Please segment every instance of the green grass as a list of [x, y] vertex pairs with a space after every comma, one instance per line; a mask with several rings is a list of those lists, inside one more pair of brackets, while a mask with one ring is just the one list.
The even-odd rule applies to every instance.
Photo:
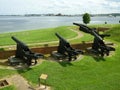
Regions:
[[15, 86], [11, 85], [12, 86], [8, 86], [0, 89], [1, 90], [16, 90]]
[[105, 27], [112, 28], [120, 25], [118, 24], [89, 24], [91, 25], [87, 25], [92, 28]]
[[[26, 71], [19, 71], [20, 74], [24, 76], [27, 80], [34, 84], [38, 84], [38, 82], [37, 80], [40, 74], [45, 73], [49, 76], [47, 81], [47, 85], [49, 85], [55, 90], [119, 90], [120, 86], [120, 64], [120, 54], [119, 56], [120, 48], [120, 43], [119, 46], [116, 51], [114, 55], [110, 57], [106, 57], [103, 61], [103, 59], [100, 59], [94, 58], [90, 56], [86, 56], [80, 61], [76, 61], [71, 63], [65, 62], [61, 62], [61, 63], [45, 61], [40, 65]], [[44, 83], [43, 81], [42, 83]]]
[[47, 29], [33, 30], [20, 32], [8, 33], [0, 34], [0, 46], [4, 45], [8, 45], [15, 44], [15, 43], [11, 38], [11, 36], [16, 36], [19, 40], [23, 41], [23, 42], [28, 44], [29, 43], [37, 43], [54, 41], [56, 40], [57, 41], [58, 39], [55, 35], [56, 31], [57, 32], [62, 36], [67, 39], [69, 38], [73, 38], [73, 37], [77, 36], [77, 34], [69, 29], [69, 26], [60, 26], [62, 27], [52, 28]]
[[114, 25], [111, 29], [111, 30], [106, 32], [106, 33], [111, 34], [111, 35], [112, 36], [107, 39], [111, 39], [115, 41], [120, 42], [120, 24], [116, 25]]
[[89, 34], [84, 33], [80, 31], [84, 36], [80, 38], [69, 41], [74, 44], [76, 43], [80, 43], [84, 41], [87, 42], [92, 41], [93, 40], [93, 36], [92, 36]]
[[[49, 76], [47, 81], [47, 85], [49, 85], [55, 90], [119, 90], [120, 88], [120, 64], [119, 66], [120, 62], [120, 44], [119, 42], [115, 42], [117, 41], [119, 37], [118, 37], [116, 41], [116, 37], [111, 37], [108, 39], [110, 39], [116, 43], [116, 50], [114, 54], [111, 56], [103, 58], [105, 59], [98, 58], [94, 58], [90, 56], [84, 56], [84, 58], [80, 61], [76, 61], [71, 63], [65, 62], [57, 63], [59, 62], [53, 62], [45, 61], [40, 65], [28, 70], [20, 71], [18, 72], [22, 75], [29, 81], [34, 85], [39, 83], [38, 82], [37, 80], [40, 74], [45, 73]], [[120, 26], [118, 25], [110, 25], [112, 31], [107, 32], [113, 35], [117, 32], [120, 34], [115, 28], [118, 28], [118, 30]], [[84, 38], [88, 39], [89, 38], [83, 37]], [[113, 32], [114, 29], [114, 34]], [[43, 81], [42, 83], [44, 83]], [[34, 74], [31, 74], [32, 73]]]
[[[38, 85], [38, 77], [43, 73], [48, 74], [47, 85], [51, 86], [53, 90], [120, 90], [120, 50], [120, 36], [119, 38], [120, 32], [120, 25], [114, 25], [109, 24], [105, 25], [94, 25], [90, 27], [106, 26], [111, 27], [111, 30], [106, 32], [107, 33], [111, 34], [111, 37], [107, 38], [116, 44], [116, 51], [114, 52], [112, 52], [112, 56], [106, 57], [104, 59], [100, 58], [94, 58], [91, 56], [83, 56], [85, 57], [81, 60], [75, 61], [70, 63], [66, 62], [60, 62], [62, 63], [55, 62], [45, 61], [41, 64], [36, 66], [29, 69], [23, 70], [18, 70], [17, 72], [12, 70], [0, 69], [0, 77], [8, 76], [9, 74], [11, 75], [17, 73], [21, 74], [24, 77], [33, 85]], [[70, 41], [74, 43], [79, 42], [82, 40], [86, 40], [87, 41], [92, 39], [93, 38], [86, 35], [81, 39], [77, 39], [72, 41]], [[60, 31], [59, 33], [64, 36], [65, 35], [67, 39], [74, 36], [67, 37], [70, 35], [68, 33], [67, 36], [64, 34], [61, 33], [65, 33]], [[44, 84], [45, 84], [44, 81], [40, 81]], [[55, 31], [52, 29], [55, 33], [56, 29], [55, 30]], [[75, 28], [77, 27], [73, 27], [71, 28]], [[20, 37], [23, 38], [24, 41], [24, 37]], [[67, 28], [65, 27], [64, 27], [62, 28]]]
[[[109, 40], [119, 41], [120, 42], [120, 37], [115, 37], [120, 35], [120, 24], [92, 24], [92, 25], [89, 25], [89, 27], [91, 27], [91, 28], [98, 28], [98, 27], [107, 27], [111, 29], [104, 33], [110, 34], [112, 36], [107, 38], [107, 39], [109, 39]], [[87, 41], [92, 41], [93, 40], [93, 36], [90, 35], [90, 34], [86, 34], [86, 33], [80, 31], [85, 36], [71, 41], [71, 43], [79, 43], [79, 42], [86, 41], [87, 42]], [[74, 26], [70, 28], [76, 29], [76, 27]], [[78, 29], [78, 28], [77, 28]], [[106, 38], [105, 39], [106, 39]]]
[[7, 76], [13, 75], [17, 73], [17, 71], [15, 70], [4, 69], [0, 69], [0, 79]]

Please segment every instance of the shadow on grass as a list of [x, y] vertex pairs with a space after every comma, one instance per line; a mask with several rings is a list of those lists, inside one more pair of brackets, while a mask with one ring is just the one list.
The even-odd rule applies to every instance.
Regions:
[[106, 61], [104, 58], [104, 57], [95, 56], [97, 57], [93, 56], [93, 59], [98, 62], [101, 61]]
[[1, 66], [8, 66], [8, 60], [1, 60], [0, 63]]
[[97, 62], [104, 61], [107, 61], [104, 59], [105, 58], [94, 54], [85, 53], [87, 54], [85, 54], [83, 55], [90, 56]]
[[64, 67], [70, 66], [74, 66], [73, 65], [71, 62], [67, 61], [58, 61], [59, 64]]
[[29, 67], [25, 67], [23, 68], [17, 69], [17, 72], [20, 74], [24, 73], [33, 69]]
[[55, 58], [51, 56], [48, 57], [44, 59], [49, 60], [59, 63], [59, 64], [64, 67], [68, 66], [72, 66], [73, 64], [69, 61], [67, 61], [69, 60], [65, 58], [61, 60]]

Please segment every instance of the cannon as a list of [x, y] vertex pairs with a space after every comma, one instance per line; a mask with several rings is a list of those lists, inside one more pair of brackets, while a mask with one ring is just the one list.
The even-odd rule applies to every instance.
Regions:
[[[37, 59], [42, 58], [45, 56], [39, 53], [35, 53], [30, 50], [27, 45], [16, 38], [17, 37], [12, 36], [11, 38], [17, 43], [17, 48], [16, 46], [17, 49], [15, 55], [15, 57], [9, 58], [9, 60], [10, 64], [15, 63], [20, 64], [18, 63], [22, 63], [20, 62], [27, 64], [28, 66], [32, 65], [33, 62], [35, 66], [36, 63], [37, 65]], [[34, 59], [34, 63], [33, 61]]]
[[83, 51], [75, 49], [73, 49], [70, 45], [68, 41], [67, 41], [61, 36], [57, 33], [54, 34], [59, 38], [59, 45], [57, 51], [57, 53], [55, 53], [52, 55], [58, 59], [61, 59], [68, 58], [69, 62], [70, 61], [74, 58], [74, 61], [77, 57], [76, 56], [80, 54], [83, 54]]
[[107, 34], [99, 34], [95, 28], [93, 28], [93, 29], [86, 26], [82, 24], [74, 23], [72, 24], [76, 25], [80, 27], [79, 30], [92, 35], [93, 37], [94, 35], [94, 40], [92, 46], [91, 52], [93, 52], [95, 54], [103, 57], [105, 54], [108, 56], [110, 52], [111, 51], [115, 51], [115, 48], [109, 46], [105, 44], [103, 40], [105, 37], [109, 37], [111, 35]]

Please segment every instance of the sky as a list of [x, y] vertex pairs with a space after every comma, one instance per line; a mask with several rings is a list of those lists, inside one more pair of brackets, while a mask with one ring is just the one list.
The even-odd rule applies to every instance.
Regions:
[[51, 13], [58, 14], [56, 13], [69, 14], [82, 14], [88, 12], [86, 13], [96, 14], [113, 13], [120, 13], [120, 0], [0, 0], [0, 15], [4, 15], [19, 14], [44, 14]]

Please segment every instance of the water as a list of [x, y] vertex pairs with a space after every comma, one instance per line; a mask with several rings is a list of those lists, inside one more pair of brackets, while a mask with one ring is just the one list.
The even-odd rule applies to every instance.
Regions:
[[[21, 31], [26, 30], [31, 30], [45, 28], [57, 27], [58, 26], [72, 25], [73, 22], [82, 23], [83, 23], [82, 21], [82, 17], [74, 17], [60, 16], [62, 17], [58, 16], [45, 16], [35, 17], [31, 17], [15, 16], [0, 16], [0, 33], [11, 32]], [[107, 23], [113, 24], [112, 23], [116, 24], [119, 23], [120, 17], [91, 17], [91, 22], [89, 23], [94, 24], [104, 24], [106, 20]]]

